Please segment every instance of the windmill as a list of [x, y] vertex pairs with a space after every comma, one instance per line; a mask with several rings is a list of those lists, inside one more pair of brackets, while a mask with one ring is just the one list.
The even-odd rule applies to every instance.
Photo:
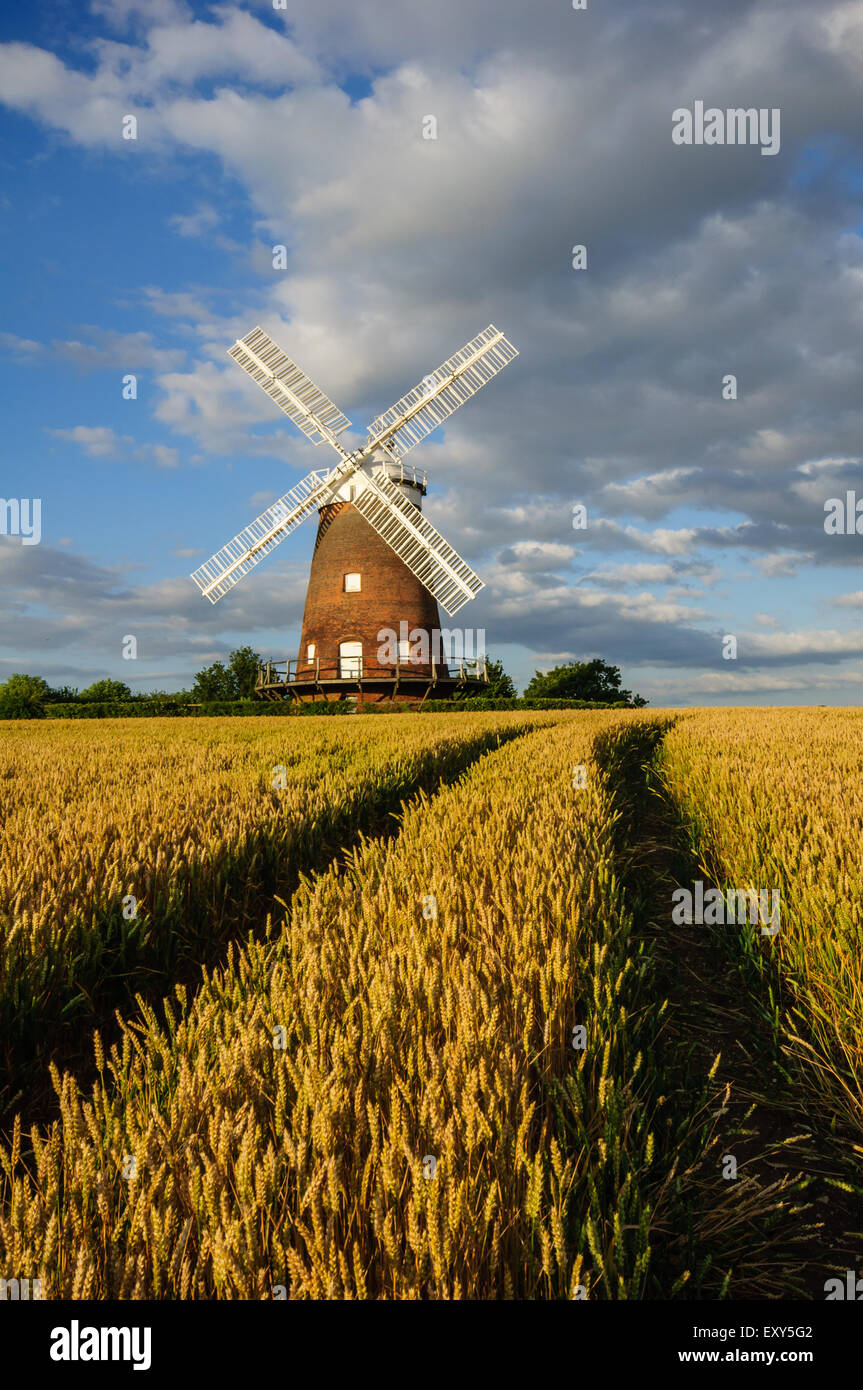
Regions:
[[340, 457], [331, 469], [311, 472], [191, 575], [204, 597], [215, 603], [316, 510], [319, 524], [305, 608], [298, 661], [268, 664], [259, 678], [259, 693], [269, 698], [341, 698], [351, 690], [373, 698], [413, 699], [432, 685], [445, 695], [467, 679], [463, 666], [458, 677], [451, 676], [446, 664], [417, 658], [415, 645], [403, 636], [395, 653], [383, 659], [378, 636], [382, 629], [411, 634], [439, 628], [438, 602], [451, 618], [484, 587], [481, 580], [421, 512], [421, 500], [427, 491], [425, 474], [404, 462], [407, 454], [518, 355], [503, 333], [490, 325], [369, 425], [367, 442], [349, 454], [338, 438], [352, 423], [259, 326], [234, 344], [228, 352], [315, 445], [327, 442]]

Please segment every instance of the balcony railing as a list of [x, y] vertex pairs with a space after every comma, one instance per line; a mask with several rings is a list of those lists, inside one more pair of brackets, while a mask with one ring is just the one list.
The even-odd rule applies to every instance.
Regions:
[[320, 660], [300, 662], [295, 658], [266, 663], [258, 668], [256, 687], [261, 688], [283, 685], [322, 683], [328, 681], [396, 681], [414, 679], [435, 681], [441, 678], [442, 664], [447, 668], [449, 680], [466, 681], [487, 681], [487, 663], [485, 658], [470, 658], [450, 659], [444, 663], [400, 661], [390, 664], [366, 662], [360, 657], [348, 657], [331, 666], [322, 666]]
[[388, 478], [395, 482], [407, 482], [416, 484], [425, 491], [427, 487], [427, 476], [426, 471], [411, 464], [405, 464], [403, 459], [397, 459], [375, 465], [383, 470]]

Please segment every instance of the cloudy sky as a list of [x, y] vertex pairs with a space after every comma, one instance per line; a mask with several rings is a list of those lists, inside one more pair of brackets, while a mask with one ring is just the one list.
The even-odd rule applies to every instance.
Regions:
[[[309, 470], [330, 465], [225, 354], [230, 343], [260, 322], [348, 414], [359, 444], [368, 422], [491, 321], [521, 350], [517, 361], [410, 457], [430, 473], [426, 513], [487, 584], [458, 620], [480, 628], [522, 686], [537, 667], [599, 656], [624, 668], [624, 683], [658, 704], [859, 704], [863, 695], [863, 535], [827, 533], [824, 504], [851, 491], [863, 504], [863, 6], [860, 0], [591, 0], [581, 12], [561, 0], [285, 0], [209, 5], [162, 0], [34, 0], [0, 19], [3, 445], [0, 495], [42, 501], [41, 543], [0, 534], [0, 675], [22, 670], [79, 686], [109, 673], [142, 690], [190, 685], [195, 669], [247, 641], [269, 658], [295, 654], [315, 526], [307, 524], [215, 607], [202, 599], [187, 575]], [[672, 112], [696, 106], [779, 111], [780, 146], [674, 143]], [[123, 660], [123, 638], [137, 636], [138, 660]], [[587, 528], [572, 529], [575, 505], [587, 507]], [[587, 268], [573, 269], [573, 247], [584, 245]], [[123, 399], [127, 375], [137, 377], [137, 399]], [[275, 245], [286, 247], [285, 268], [273, 268]], [[130, 114], [138, 138], [122, 138]]]

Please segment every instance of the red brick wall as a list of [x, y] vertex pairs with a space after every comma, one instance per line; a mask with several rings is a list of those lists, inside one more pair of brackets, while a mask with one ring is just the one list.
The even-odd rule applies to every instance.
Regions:
[[[298, 675], [314, 674], [316, 660], [308, 661], [306, 655], [308, 643], [315, 643], [323, 677], [337, 675], [340, 642], [361, 641], [363, 649], [363, 675], [370, 676], [377, 670], [378, 632], [383, 628], [392, 628], [398, 638], [400, 623], [406, 620], [409, 632], [418, 627], [429, 634], [430, 652], [432, 631], [441, 627], [436, 601], [357, 510], [349, 502], [338, 502], [322, 508], [306, 599], [298, 664]], [[361, 592], [344, 592], [344, 574], [357, 571], [361, 576]], [[412, 665], [404, 671], [422, 678], [431, 675], [431, 663]], [[447, 676], [445, 665], [438, 665], [438, 675]]]

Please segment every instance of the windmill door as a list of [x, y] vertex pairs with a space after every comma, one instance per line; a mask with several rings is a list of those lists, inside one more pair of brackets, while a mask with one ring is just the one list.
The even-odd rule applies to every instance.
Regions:
[[362, 643], [358, 641], [340, 642], [339, 651], [339, 673], [341, 679], [357, 679], [362, 677]]

